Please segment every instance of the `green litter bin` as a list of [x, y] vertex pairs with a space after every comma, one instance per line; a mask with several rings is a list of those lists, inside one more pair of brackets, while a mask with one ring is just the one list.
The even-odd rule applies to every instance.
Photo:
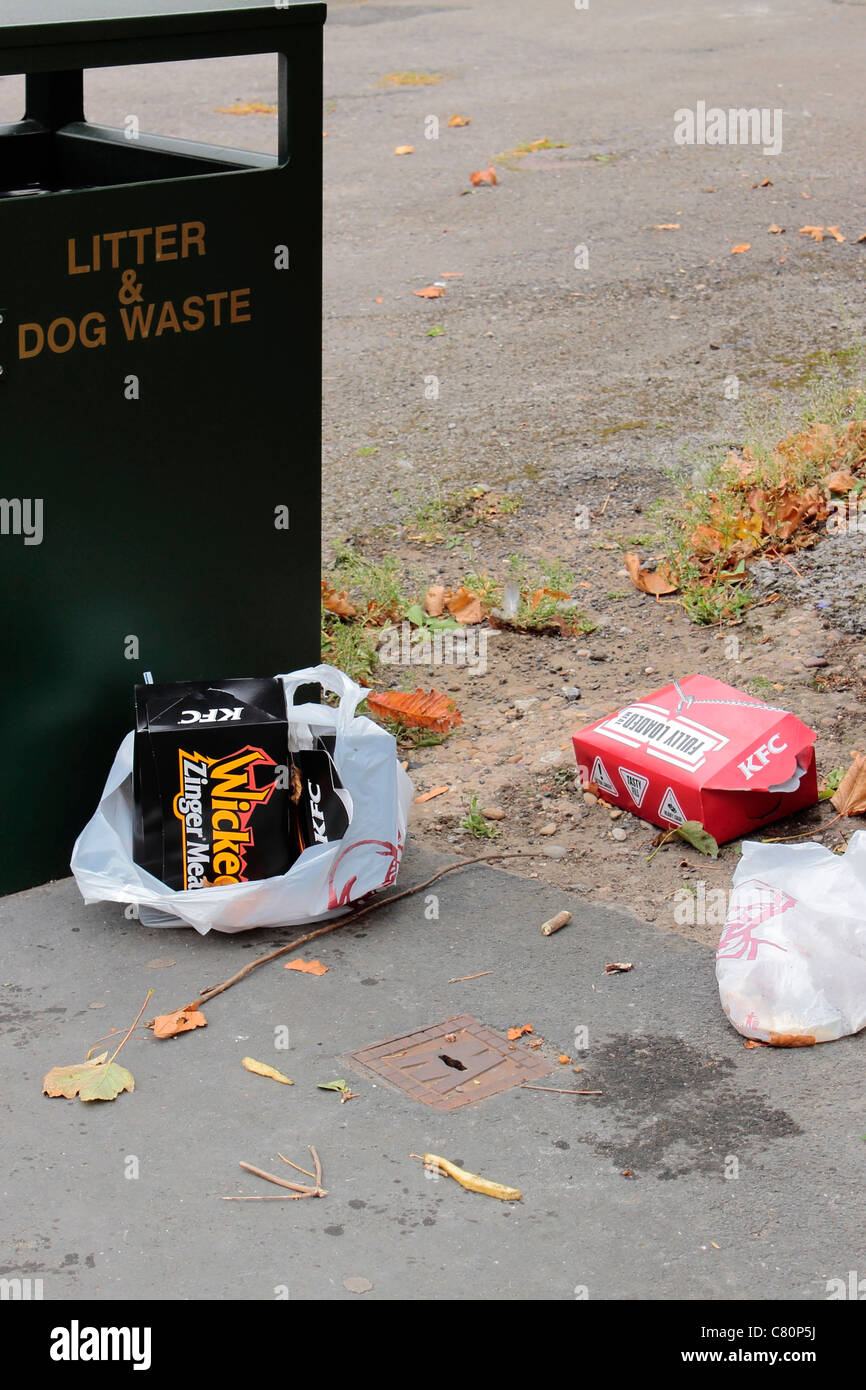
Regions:
[[[132, 688], [147, 668], [161, 681], [261, 676], [317, 663], [320, 654], [321, 260], [321, 82], [324, 3], [251, 5], [183, 0], [137, 0], [4, 0], [0, 16], [0, 74], [26, 74], [26, 111], [17, 123], [0, 127], [0, 571], [5, 618], [1, 721], [5, 752], [0, 892], [9, 893], [66, 874], [74, 838], [94, 808], [117, 745], [133, 721]], [[279, 154], [272, 157], [90, 125], [83, 104], [84, 69], [254, 54], [279, 55]]]

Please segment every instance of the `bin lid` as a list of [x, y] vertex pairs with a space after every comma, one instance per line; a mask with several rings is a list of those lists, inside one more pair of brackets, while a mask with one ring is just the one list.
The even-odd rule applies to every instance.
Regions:
[[244, 24], [257, 17], [270, 23], [324, 21], [325, 5], [317, 0], [289, 0], [278, 6], [258, 0], [2, 0], [0, 7], [0, 33], [5, 44], [11, 36], [6, 31], [18, 26], [64, 25], [92, 21], [110, 21], [116, 23], [142, 20], [142, 33], [161, 32], [166, 27], [159, 22], [167, 17], [187, 16], [186, 32], [194, 32], [207, 27], [208, 16], [219, 14], [224, 19], [229, 11], [236, 13]]

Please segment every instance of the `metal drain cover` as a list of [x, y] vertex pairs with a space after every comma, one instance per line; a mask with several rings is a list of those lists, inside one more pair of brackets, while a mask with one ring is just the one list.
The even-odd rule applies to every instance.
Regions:
[[483, 1026], [478, 1020], [467, 1015], [461, 1015], [406, 1035], [390, 1038], [340, 1058], [360, 1073], [375, 1078], [438, 1110], [449, 1111], [520, 1085], [525, 1081], [548, 1075], [554, 1068], [549, 1061]]

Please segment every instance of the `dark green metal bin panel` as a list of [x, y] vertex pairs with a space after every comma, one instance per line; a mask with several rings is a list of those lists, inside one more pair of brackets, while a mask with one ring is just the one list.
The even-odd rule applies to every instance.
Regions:
[[[29, 22], [0, 30], [0, 71], [59, 74], [32, 81], [27, 122], [0, 129], [0, 191], [33, 183], [52, 191], [0, 198], [0, 564], [4, 619], [0, 728], [5, 746], [0, 892], [11, 892], [66, 873], [74, 837], [92, 812], [119, 740], [132, 723], [132, 686], [147, 668], [161, 681], [269, 674], [318, 661], [320, 640], [321, 68], [322, 4], [173, 15], [173, 0], [161, 0], [168, 14], [89, 23], [101, 3], [40, 4], [46, 17], [84, 15], [81, 23], [33, 25], [34, 6], [0, 0], [3, 20], [19, 6]], [[75, 119], [76, 68], [255, 52], [280, 53], [280, 160], [145, 137], [133, 142]], [[54, 99], [72, 120], [50, 120]]]

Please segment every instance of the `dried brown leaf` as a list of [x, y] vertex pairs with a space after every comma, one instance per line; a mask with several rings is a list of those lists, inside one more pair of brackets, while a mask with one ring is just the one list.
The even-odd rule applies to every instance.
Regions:
[[415, 804], [420, 804], [437, 797], [451, 790], [449, 785], [442, 785], [437, 787], [419, 795], [414, 798]]
[[206, 1026], [207, 1020], [203, 1013], [193, 1004], [169, 1014], [155, 1017], [153, 1024], [153, 1032], [155, 1037], [163, 1039], [171, 1038], [183, 1032]]
[[431, 585], [427, 591], [424, 604], [425, 610], [430, 617], [440, 617], [443, 613], [445, 593], [445, 585]]
[[856, 480], [848, 470], [836, 470], [823, 479], [823, 484], [832, 494], [846, 495], [856, 485]]
[[395, 691], [374, 693], [368, 696], [368, 705], [373, 713], [392, 718], [407, 726], [425, 728], [436, 732], [445, 733], [463, 723], [462, 717], [453, 700], [448, 696], [435, 690], [425, 692], [419, 688], [414, 692]]
[[321, 584], [323, 606], [326, 610], [338, 616], [347, 618], [355, 616], [357, 612], [355, 606], [351, 603], [345, 590], [338, 592], [326, 581], [322, 579]]
[[485, 616], [480, 599], [462, 584], [456, 592], [448, 591], [444, 596], [444, 606], [460, 625], [472, 625], [482, 622]]
[[839, 813], [845, 816], [862, 815], [866, 810], [866, 756], [855, 751], [852, 763], [838, 787], [830, 799], [832, 804]]
[[654, 571], [641, 568], [640, 557], [635, 553], [630, 553], [625, 556], [624, 562], [632, 582], [641, 591], [653, 595], [670, 594], [676, 592], [678, 587], [672, 580], [667, 570], [662, 564]]
[[300, 956], [287, 963], [284, 968], [286, 969], [316, 976], [322, 976], [330, 969], [318, 960], [313, 960], [306, 963]]

